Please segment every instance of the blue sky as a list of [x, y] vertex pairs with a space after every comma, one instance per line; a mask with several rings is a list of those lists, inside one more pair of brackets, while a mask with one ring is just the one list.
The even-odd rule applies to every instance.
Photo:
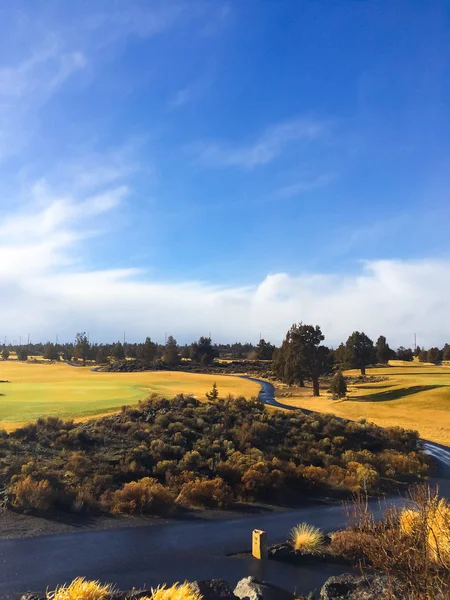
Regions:
[[77, 2], [21, 2], [0, 4], [0, 197], [3, 224], [0, 239], [0, 287], [5, 334], [13, 338], [31, 331], [36, 339], [51, 338], [56, 332], [70, 340], [78, 330], [90, 330], [97, 339], [115, 339], [125, 329], [133, 340], [150, 335], [159, 340], [167, 330], [184, 343], [210, 330], [216, 340], [257, 339], [260, 333], [277, 343], [293, 320], [322, 323], [329, 344], [336, 344], [354, 329], [364, 329], [374, 336], [384, 333], [394, 344], [410, 345], [414, 331], [424, 343], [444, 343], [441, 321], [447, 316], [450, 266], [448, 241], [450, 150], [450, 10], [446, 2], [330, 1], [148, 2]]

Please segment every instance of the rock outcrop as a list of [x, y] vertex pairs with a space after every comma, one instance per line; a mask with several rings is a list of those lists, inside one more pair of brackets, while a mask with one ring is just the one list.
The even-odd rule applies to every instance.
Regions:
[[378, 600], [382, 597], [387, 588], [387, 581], [385, 577], [378, 575], [359, 576], [348, 574], [329, 578], [323, 586], [320, 593], [320, 600]]
[[213, 580], [197, 581], [193, 582], [192, 586], [194, 590], [202, 595], [202, 600], [235, 600], [236, 598], [230, 586], [225, 580], [219, 579], [211, 579]]
[[234, 590], [234, 595], [241, 600], [295, 600], [295, 596], [289, 592], [269, 583], [262, 582], [250, 576], [239, 581]]

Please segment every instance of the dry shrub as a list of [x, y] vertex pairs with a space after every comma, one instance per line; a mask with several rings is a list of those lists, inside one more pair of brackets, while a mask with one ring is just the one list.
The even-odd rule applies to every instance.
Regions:
[[113, 513], [124, 514], [168, 514], [174, 509], [174, 501], [173, 497], [168, 490], [154, 479], [149, 477], [146, 477], [139, 480], [125, 484], [121, 489], [114, 492], [109, 496], [108, 500], [110, 504], [110, 508]]
[[111, 585], [104, 585], [97, 581], [89, 581], [82, 577], [78, 577], [71, 584], [58, 587], [53, 591], [46, 594], [47, 599], [52, 600], [105, 600], [111, 593], [113, 591]]
[[305, 554], [318, 554], [323, 550], [324, 544], [324, 537], [320, 529], [306, 523], [300, 523], [291, 530], [290, 537], [291, 542], [295, 550]]
[[435, 496], [428, 499], [426, 510], [421, 510], [408, 508], [401, 511], [399, 518], [400, 531], [405, 535], [414, 537], [423, 534], [426, 538], [427, 547], [430, 559], [437, 564], [442, 563], [450, 567], [450, 507], [446, 501]]
[[39, 510], [46, 511], [53, 508], [57, 497], [57, 493], [52, 487], [49, 481], [45, 479], [38, 481], [33, 480], [31, 476], [29, 475], [24, 478], [19, 479], [12, 485], [10, 490], [13, 496], [12, 504], [15, 508], [22, 509], [33, 508]]
[[[404, 598], [410, 600], [439, 600], [450, 597], [450, 508], [446, 502], [439, 498], [437, 491], [425, 486], [420, 486], [411, 493], [410, 506], [402, 510], [391, 506], [385, 513], [382, 521], [376, 521], [366, 502], [360, 498], [354, 505], [353, 528], [347, 534], [352, 542], [351, 535], [356, 536], [355, 543], [359, 543], [360, 552], [364, 560], [362, 565], [374, 568], [385, 575], [390, 586], [386, 598]], [[343, 540], [338, 537], [333, 547], [337, 551], [340, 543], [345, 548]]]
[[359, 563], [360, 561], [364, 559], [364, 554], [361, 547], [370, 542], [368, 538], [369, 534], [363, 532], [352, 528], [346, 530], [334, 532], [331, 536], [329, 550], [334, 554]]
[[230, 487], [219, 477], [209, 480], [202, 480], [197, 478], [193, 481], [188, 482], [183, 485], [176, 501], [193, 506], [207, 507], [216, 508], [214, 507], [224, 508], [228, 506], [232, 503], [232, 495]]
[[169, 587], [163, 586], [151, 590], [151, 596], [146, 596], [140, 600], [202, 600], [203, 596], [194, 590], [193, 586], [190, 583], [186, 582], [182, 584], [176, 583]]

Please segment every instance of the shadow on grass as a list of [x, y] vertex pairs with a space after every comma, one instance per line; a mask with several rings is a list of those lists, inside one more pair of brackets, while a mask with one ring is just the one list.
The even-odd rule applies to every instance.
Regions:
[[438, 385], [419, 385], [408, 387], [399, 388], [392, 390], [369, 394], [364, 396], [351, 398], [351, 400], [362, 402], [377, 402], [397, 400], [406, 396], [413, 395], [422, 392], [450, 386], [436, 384]]
[[438, 372], [432, 371], [434, 372], [424, 371], [420, 370], [420, 368], [416, 368], [416, 370], [411, 372], [391, 373], [388, 375], [393, 377], [414, 376], [423, 376], [421, 375], [439, 376], [450, 377], [450, 368], [442, 372]]
[[394, 387], [395, 384], [385, 385], [367, 385], [363, 383], [360, 384], [355, 386], [363, 390], [370, 389], [376, 389], [381, 390], [390, 388]]

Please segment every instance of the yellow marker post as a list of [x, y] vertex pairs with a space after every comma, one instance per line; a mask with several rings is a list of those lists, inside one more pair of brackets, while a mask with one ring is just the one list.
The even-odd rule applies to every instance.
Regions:
[[268, 559], [267, 533], [265, 531], [254, 529], [252, 535], [252, 554], [255, 558], [260, 559]]

